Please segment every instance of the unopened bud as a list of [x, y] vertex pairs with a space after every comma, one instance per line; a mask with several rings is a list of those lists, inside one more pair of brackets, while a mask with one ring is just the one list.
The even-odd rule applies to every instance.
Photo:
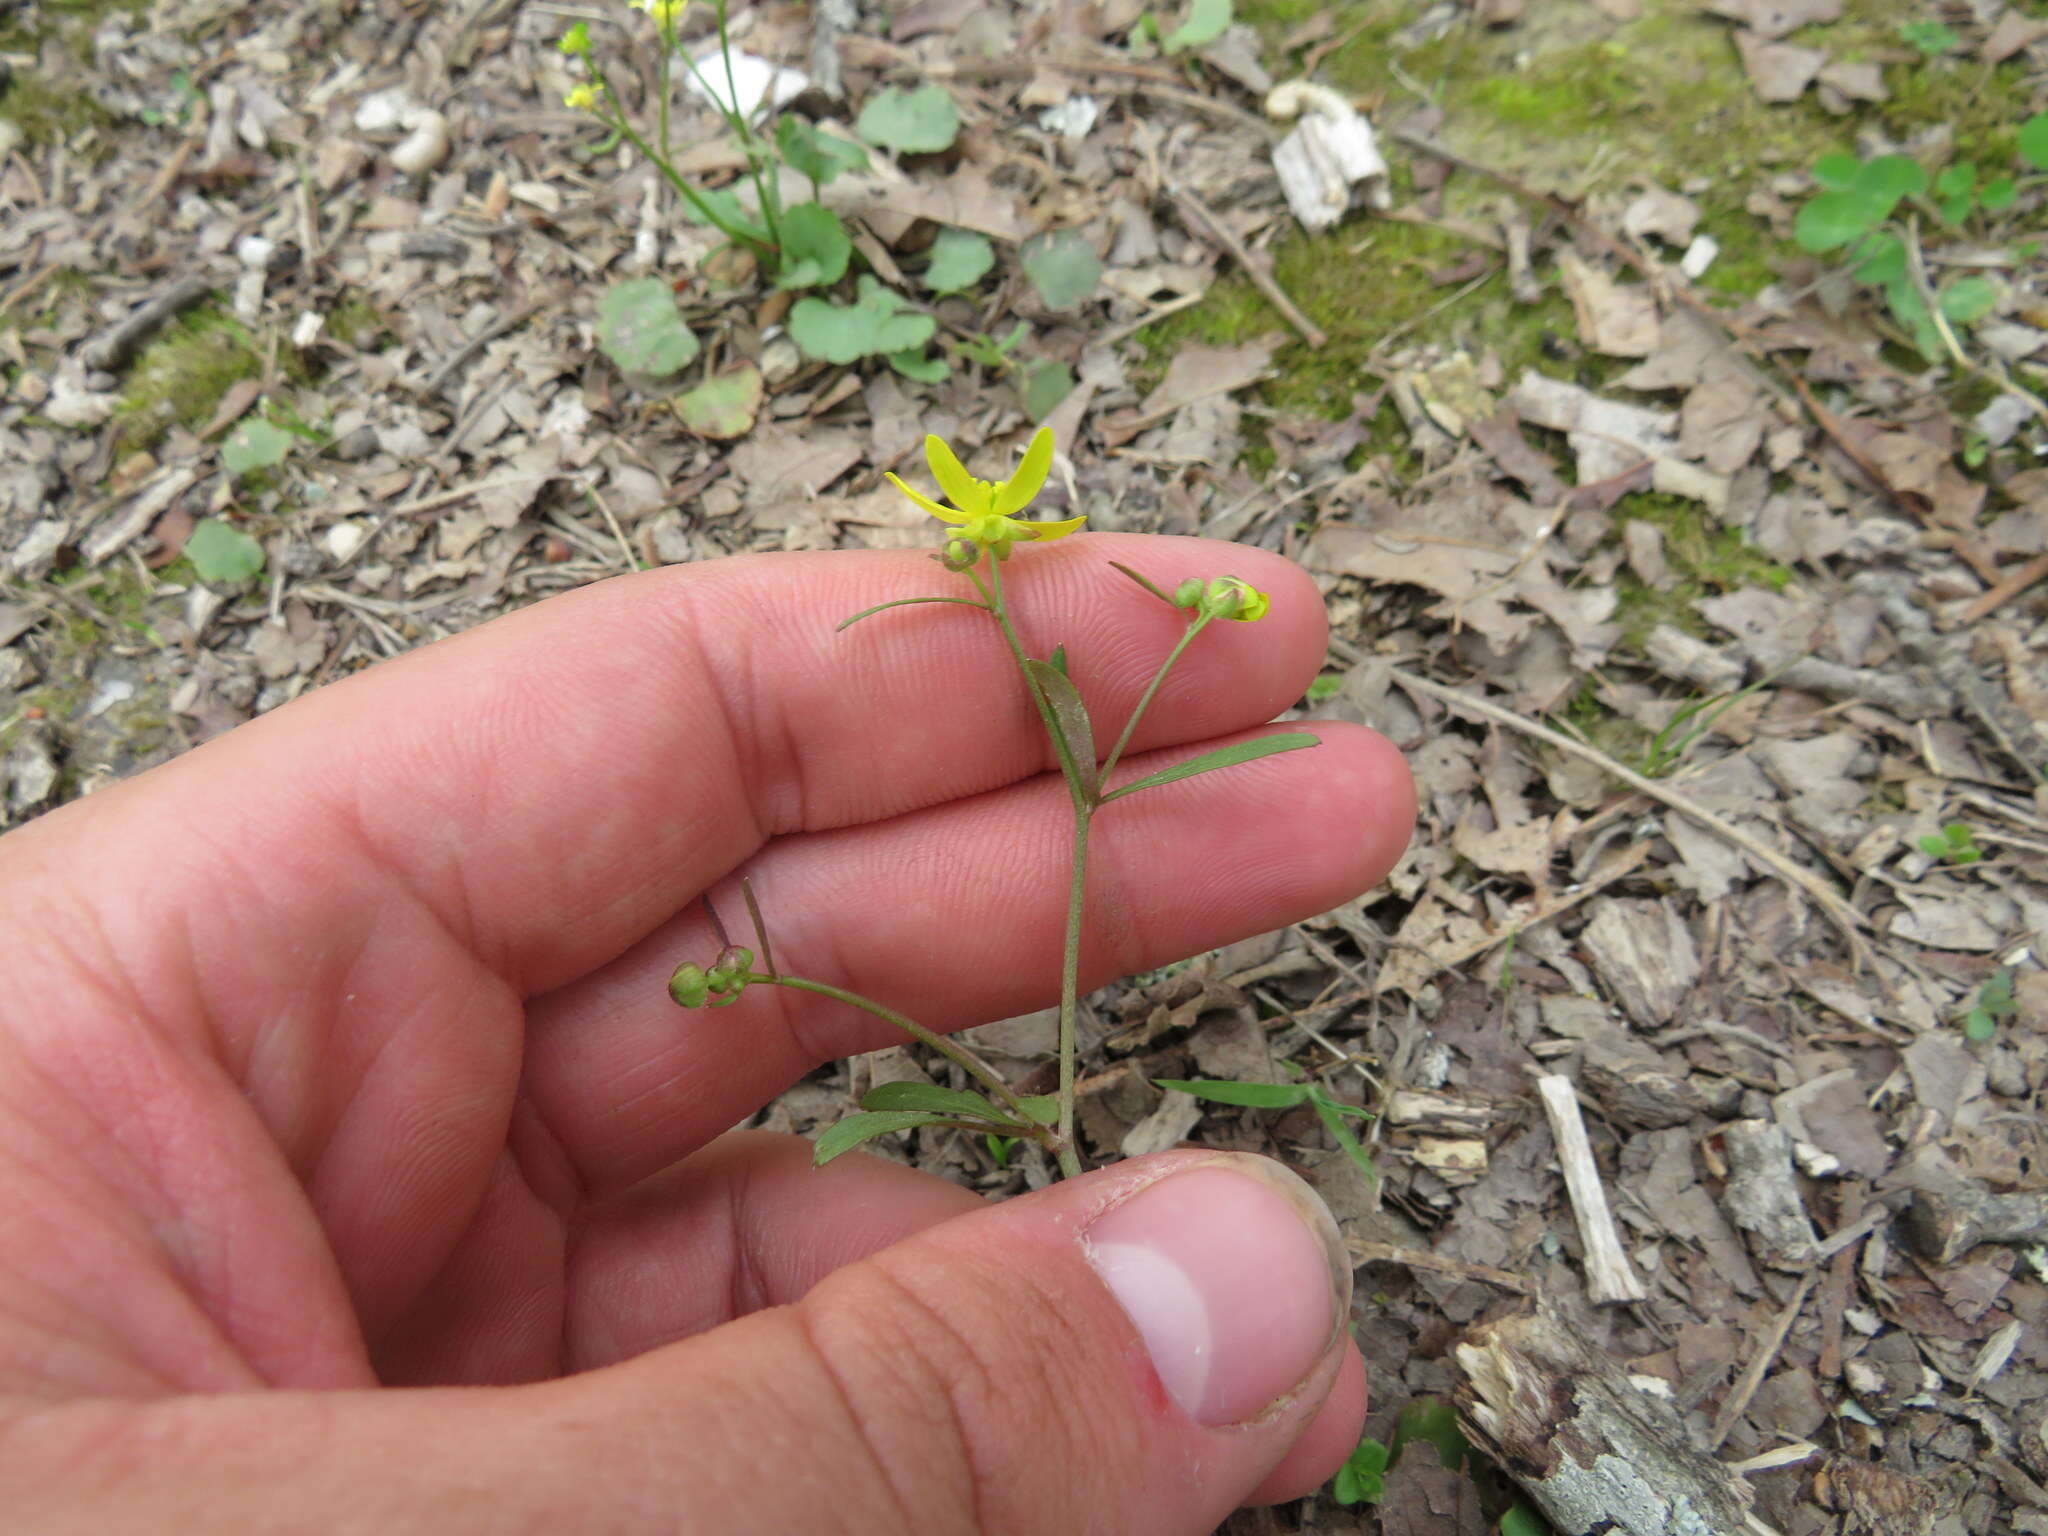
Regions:
[[684, 963], [675, 970], [668, 985], [669, 994], [674, 1002], [685, 1008], [702, 1007], [708, 1002], [710, 991], [710, 981], [703, 969], [693, 963]]
[[1203, 582], [1197, 578], [1189, 578], [1176, 589], [1173, 600], [1176, 606], [1183, 608], [1191, 608], [1201, 601], [1205, 590]]
[[947, 542], [941, 562], [950, 572], [964, 572], [971, 569], [978, 563], [980, 548], [970, 540], [955, 538]]

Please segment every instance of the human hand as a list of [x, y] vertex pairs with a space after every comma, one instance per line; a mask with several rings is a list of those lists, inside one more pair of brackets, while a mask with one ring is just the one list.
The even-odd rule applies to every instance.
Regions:
[[[939, 573], [919, 554], [761, 556], [660, 571], [575, 592], [323, 690], [166, 765], [0, 838], [0, 1499], [16, 1529], [846, 1530], [1204, 1532], [1242, 1501], [1298, 1496], [1332, 1474], [1358, 1436], [1364, 1367], [1332, 1317], [1333, 1266], [1278, 1165], [1189, 1151], [1130, 1161], [993, 1207], [955, 1186], [864, 1156], [813, 1172], [800, 1140], [724, 1132], [817, 1063], [891, 1042], [885, 1026], [840, 1005], [759, 987], [729, 1010], [680, 1013], [663, 991], [675, 960], [715, 949], [695, 899], [746, 869], [772, 904], [782, 958], [948, 1030], [1044, 1005], [1061, 945], [1068, 800], [1012, 665], [983, 616], [936, 605], [832, 633], [844, 613], [932, 590]], [[1318, 723], [1322, 744], [1135, 797], [1099, 823], [1085, 987], [1337, 905], [1385, 874], [1409, 835], [1413, 793], [1397, 754], [1366, 730]], [[1106, 566], [1120, 557], [1167, 585], [1220, 568], [1205, 542], [1086, 535], [1012, 562], [1028, 647], [1065, 642], [1100, 718], [1121, 718], [1181, 622]], [[1271, 618], [1193, 650], [1134, 743], [1133, 776], [1265, 720], [1298, 697], [1324, 656], [1322, 602], [1287, 561], [1230, 546], [1228, 567], [1274, 596]]]

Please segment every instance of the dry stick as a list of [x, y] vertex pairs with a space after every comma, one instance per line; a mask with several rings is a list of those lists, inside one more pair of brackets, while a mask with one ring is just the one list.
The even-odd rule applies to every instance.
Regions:
[[1180, 187], [1169, 185], [1165, 191], [1192, 233], [1218, 244], [1237, 262], [1254, 284], [1312, 348], [1320, 348], [1327, 344], [1327, 336], [1298, 308], [1265, 267], [1224, 223], [1191, 193]]
[[1810, 1272], [1801, 1278], [1793, 1296], [1767, 1330], [1749, 1363], [1735, 1383], [1717, 1414], [1708, 1437], [1708, 1450], [1718, 1451], [1776, 1360], [1791, 1326], [1796, 1319], [1815, 1283], [1817, 1274]]
[[1571, 1079], [1557, 1073], [1537, 1077], [1536, 1085], [1557, 1146], [1559, 1160], [1585, 1252], [1585, 1265], [1590, 1299], [1599, 1304], [1642, 1301], [1648, 1295], [1623, 1250], [1592, 1153]]
[[181, 310], [213, 292], [216, 285], [210, 278], [189, 276], [174, 282], [168, 289], [139, 306], [112, 327], [85, 345], [80, 354], [87, 368], [114, 371], [128, 360], [150, 334]]
[[1345, 1246], [1355, 1264], [1388, 1263], [1479, 1282], [1520, 1295], [1529, 1295], [1530, 1286], [1527, 1280], [1508, 1271], [1457, 1259], [1425, 1250], [1402, 1247], [1387, 1243], [1361, 1239], [1347, 1239]]
[[1619, 781], [1710, 830], [1811, 896], [1842, 932], [1859, 964], [1872, 959], [1859, 930], [1868, 925], [1863, 915], [1818, 878], [1715, 813], [1668, 786], [1624, 767], [1603, 753], [1505, 709], [1394, 666], [1388, 675], [1401, 685], [1500, 724], [1595, 765]]
[[2048, 554], [2043, 554], [2022, 565], [1987, 590], [1956, 618], [1955, 628], [1967, 629], [2028, 588], [2048, 575]]
[[550, 290], [530, 299], [518, 309], [487, 328], [464, 344], [438, 366], [415, 390], [420, 396], [432, 396], [445, 381], [464, 366], [492, 342], [522, 325], [542, 310], [563, 298], [562, 290]]

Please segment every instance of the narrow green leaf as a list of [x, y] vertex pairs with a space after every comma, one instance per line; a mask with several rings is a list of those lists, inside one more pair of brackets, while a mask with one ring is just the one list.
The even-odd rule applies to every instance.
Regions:
[[1177, 1080], [1155, 1079], [1155, 1087], [1185, 1093], [1202, 1100], [1234, 1106], [1273, 1109], [1291, 1108], [1308, 1101], [1313, 1090], [1306, 1084], [1266, 1084], [1220, 1080]]
[[1099, 793], [1099, 761], [1096, 754], [1091, 720], [1079, 692], [1062, 670], [1047, 662], [1033, 658], [1026, 661], [1026, 671], [1045, 696], [1064, 739], [1068, 754], [1085, 797], [1092, 802]]
[[1039, 1125], [1056, 1125], [1059, 1119], [1060, 1107], [1056, 1094], [1023, 1096], [1019, 1101], [1027, 1117]]
[[814, 1145], [814, 1166], [821, 1166], [864, 1142], [882, 1135], [937, 1123], [950, 1122], [954, 1117], [927, 1112], [906, 1111], [860, 1112], [843, 1119], [820, 1134]]
[[1050, 663], [1061, 675], [1070, 677], [1066, 648], [1063, 643], [1056, 646], [1050, 658]]
[[1322, 1122], [1339, 1146], [1361, 1171], [1369, 1183], [1376, 1185], [1378, 1181], [1377, 1169], [1371, 1157], [1337, 1111], [1337, 1107], [1327, 1097], [1318, 1092], [1311, 1092], [1309, 1101]]
[[1205, 753], [1142, 778], [1103, 795], [1101, 802], [1105, 804], [1136, 792], [1280, 753], [1318, 745], [1319, 738], [1307, 732], [1289, 732], [1255, 738]]
[[835, 628], [835, 632], [842, 631], [861, 620], [889, 609], [919, 604], [946, 603], [968, 606], [987, 611], [987, 605], [981, 601], [963, 598], [934, 596], [889, 601], [859, 612], [841, 621]]
[[877, 1085], [861, 1097], [860, 1108], [870, 1111], [922, 1111], [955, 1117], [982, 1118], [998, 1123], [1010, 1123], [1012, 1117], [998, 1109], [994, 1103], [980, 1093], [946, 1088], [927, 1083], [901, 1081]]
[[984, 1140], [992, 1158], [999, 1169], [1008, 1169], [1010, 1157], [1019, 1140], [1018, 1138], [1001, 1136], [992, 1133], [985, 1136]]

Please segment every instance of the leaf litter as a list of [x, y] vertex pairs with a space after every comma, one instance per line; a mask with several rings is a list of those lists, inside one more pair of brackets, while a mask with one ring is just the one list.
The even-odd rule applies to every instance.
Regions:
[[[794, 205], [815, 193], [853, 238], [809, 251], [836, 290], [780, 295], [562, 98], [557, 17], [507, 6], [215, 9], [176, 1], [141, 12], [76, 6], [9, 50], [0, 124], [0, 817], [12, 824], [148, 766], [324, 683], [554, 592], [639, 568], [762, 549], [916, 546], [924, 537], [881, 482], [931, 429], [991, 467], [1047, 419], [1064, 455], [1047, 498], [1103, 527], [1232, 537], [1299, 558], [1323, 584], [1334, 640], [1312, 713], [1374, 724], [1408, 752], [1422, 796], [1419, 835], [1385, 885], [1336, 911], [1104, 990], [1086, 1009], [1082, 1132], [1098, 1156], [1194, 1141], [1281, 1154], [1325, 1191], [1362, 1263], [1358, 1315], [1383, 1443], [1406, 1405], [1482, 1396], [1476, 1361], [1538, 1362], [1531, 1309], [1576, 1340], [1552, 1383], [1594, 1432], [1613, 1379], [1657, 1402], [1667, 1449], [1774, 1531], [2047, 1530], [2048, 1175], [2039, 1117], [2048, 1070], [2048, 606], [2042, 269], [1990, 210], [1945, 222], [1912, 207], [1904, 299], [1855, 282], [1797, 237], [1825, 185], [1769, 134], [1810, 113], [1861, 168], [1898, 154], [1940, 167], [1962, 152], [1894, 109], [1971, 67], [2022, 117], [2041, 109], [2048, 28], [2011, 7], [1949, 14], [1953, 54], [1934, 58], [1831, 0], [1714, 4], [1699, 115], [1766, 125], [1733, 179], [1632, 167], [1598, 149], [1635, 114], [1502, 136], [1577, 48], [1612, 79], [1668, 5], [1427, 7], [1177, 8], [1144, 30], [1137, 6], [901, 7], [887, 32], [772, 3], [735, 13], [745, 95], [782, 100]], [[1411, 1448], [1386, 1465], [1379, 1504], [1306, 1503], [1231, 1521], [1249, 1531], [1483, 1531], [1544, 1484], [1435, 1465]], [[759, 1122], [814, 1134], [876, 1082], [950, 1082], [947, 1063], [904, 1048], [819, 1069]], [[1307, 1105], [1265, 1113], [1161, 1091], [1159, 1080], [1293, 1081], [1366, 1109], [1367, 1180]], [[1049, 1170], [950, 1131], [872, 1147], [989, 1193], [1042, 1184]], [[714, 188], [743, 168], [700, 95], [676, 94], [683, 168]], [[1039, 1014], [976, 1032], [1025, 1092], [1049, 1086], [1049, 1021]], [[1641, 1279], [1644, 1301], [1596, 1304], [1587, 1233]], [[1967, 280], [1956, 320], [1913, 331], [1910, 298]], [[845, 367], [883, 333], [929, 376]], [[1332, 82], [1361, 49], [1396, 63], [1371, 90]], [[1971, 126], [1980, 186], [2011, 139]]]

